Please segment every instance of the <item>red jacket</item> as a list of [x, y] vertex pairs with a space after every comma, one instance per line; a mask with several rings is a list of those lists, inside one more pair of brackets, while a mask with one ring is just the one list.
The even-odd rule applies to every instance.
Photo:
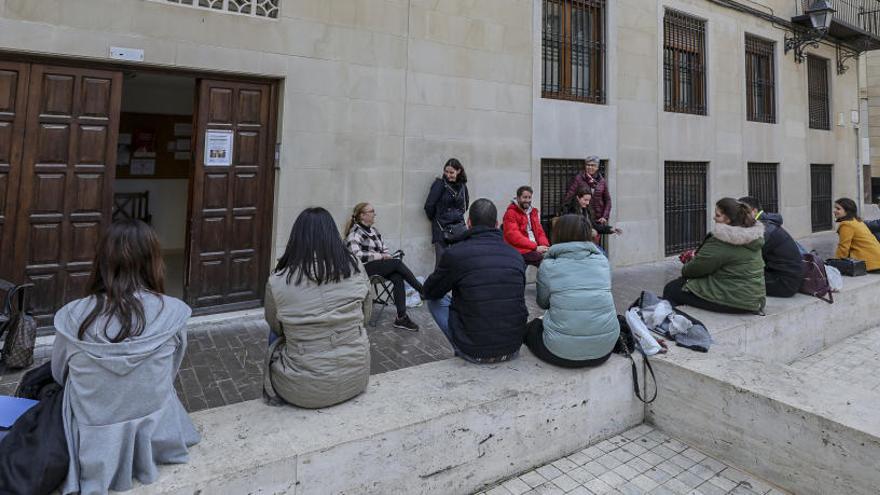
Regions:
[[529, 239], [527, 227], [527, 217], [524, 211], [514, 202], [508, 206], [503, 218], [503, 224], [504, 240], [509, 244], [515, 248], [522, 254], [534, 251], [540, 245], [549, 246], [550, 244], [540, 222], [540, 217], [538, 209], [533, 207], [530, 214], [531, 222], [534, 235], [537, 242], [533, 242]]

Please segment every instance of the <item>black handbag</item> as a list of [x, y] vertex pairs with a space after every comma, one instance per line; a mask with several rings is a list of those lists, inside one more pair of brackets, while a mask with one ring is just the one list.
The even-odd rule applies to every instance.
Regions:
[[17, 394], [26, 398], [39, 399], [39, 403], [20, 416], [0, 443], [0, 492], [4, 495], [29, 495], [50, 494], [58, 488], [67, 476], [70, 460], [63, 423], [63, 388], [52, 380], [50, 363], [47, 363], [25, 374]]
[[468, 230], [465, 222], [461, 221], [445, 225], [438, 224], [440, 227], [442, 236], [445, 243], [450, 244], [457, 242], [464, 233]]
[[34, 318], [27, 310], [27, 303], [26, 292], [33, 284], [17, 285], [7, 290], [3, 312], [5, 320], [0, 328], [0, 335], [5, 334], [5, 339], [2, 351], [2, 360], [7, 368], [25, 368], [33, 364], [37, 327]]
[[825, 264], [833, 267], [840, 271], [841, 275], [853, 277], [866, 275], [867, 271], [865, 261], [849, 258], [837, 259], [839, 258], [825, 259]]

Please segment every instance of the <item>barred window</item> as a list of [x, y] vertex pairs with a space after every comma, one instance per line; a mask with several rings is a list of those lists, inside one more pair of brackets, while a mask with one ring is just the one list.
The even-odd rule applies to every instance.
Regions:
[[817, 232], [831, 230], [833, 226], [832, 213], [832, 165], [828, 164], [811, 164], [811, 223], [813, 232]]
[[828, 69], [828, 60], [820, 57], [807, 55], [808, 75], [809, 113], [809, 127], [813, 129], [830, 130], [830, 115], [829, 92]]
[[745, 43], [746, 80], [747, 96], [747, 117], [749, 121], [772, 123], [776, 123], [775, 106], [775, 73], [774, 42], [755, 37], [746, 34]]
[[698, 247], [707, 234], [707, 174], [708, 164], [704, 162], [665, 162], [664, 178], [665, 250], [666, 256], [676, 254]]
[[605, 0], [544, 0], [542, 15], [542, 47], [543, 51], [542, 94], [543, 98], [565, 99], [593, 103], [605, 103]]
[[671, 112], [706, 115], [705, 50], [705, 21], [671, 10], [666, 10], [664, 20], [664, 102], [666, 111]]
[[[541, 159], [541, 194], [540, 209], [542, 225], [547, 233], [551, 233], [551, 223], [553, 218], [560, 215], [563, 209], [563, 200], [572, 179], [579, 173], [584, 171], [585, 164], [584, 159]], [[599, 173], [607, 178], [606, 172], [608, 167], [608, 160], [600, 160]]]
[[280, 0], [151, 0], [153, 1], [176, 4], [178, 5], [219, 11], [259, 17], [277, 19], [279, 15]]
[[764, 211], [775, 213], [779, 213], [778, 188], [778, 164], [774, 163], [756, 163], [750, 162], [748, 165], [748, 195], [752, 197], [756, 198], [760, 201]]

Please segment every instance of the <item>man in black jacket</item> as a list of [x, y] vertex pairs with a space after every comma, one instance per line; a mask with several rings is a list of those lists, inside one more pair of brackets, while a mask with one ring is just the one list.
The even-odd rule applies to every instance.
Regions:
[[497, 209], [491, 200], [480, 198], [471, 205], [467, 221], [468, 230], [459, 241], [443, 253], [437, 267], [424, 283], [424, 296], [433, 317], [451, 344], [457, 355], [470, 362], [487, 363], [505, 361], [516, 357], [525, 335], [528, 312], [524, 301], [525, 279], [525, 265], [521, 254], [505, 242], [497, 226]]
[[783, 222], [782, 215], [764, 212], [760, 201], [753, 197], [743, 197], [738, 200], [749, 206], [755, 218], [763, 223], [765, 227], [765, 242], [762, 249], [762, 253], [765, 264], [765, 284], [768, 297], [793, 297], [799, 290], [804, 280], [804, 264], [802, 256], [796, 242], [782, 226]]
[[874, 220], [869, 220], [864, 222], [869, 229], [880, 242], [880, 219], [876, 219]]

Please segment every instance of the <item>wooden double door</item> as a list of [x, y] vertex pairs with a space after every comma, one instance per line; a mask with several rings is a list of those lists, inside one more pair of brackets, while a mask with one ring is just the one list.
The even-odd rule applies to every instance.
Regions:
[[[41, 326], [51, 326], [54, 312], [68, 301], [84, 296], [92, 273], [97, 242], [110, 221], [123, 79], [121, 71], [60, 66], [0, 60], [0, 259], [0, 278], [34, 285], [31, 307]], [[271, 227], [272, 185], [271, 127], [274, 95], [272, 85], [202, 79], [198, 85], [198, 104], [193, 136], [195, 153], [188, 204], [188, 232], [185, 297], [192, 307], [220, 310], [259, 305], [268, 268], [269, 233]], [[204, 166], [204, 140], [208, 128], [233, 132], [233, 152], [230, 166]]]

